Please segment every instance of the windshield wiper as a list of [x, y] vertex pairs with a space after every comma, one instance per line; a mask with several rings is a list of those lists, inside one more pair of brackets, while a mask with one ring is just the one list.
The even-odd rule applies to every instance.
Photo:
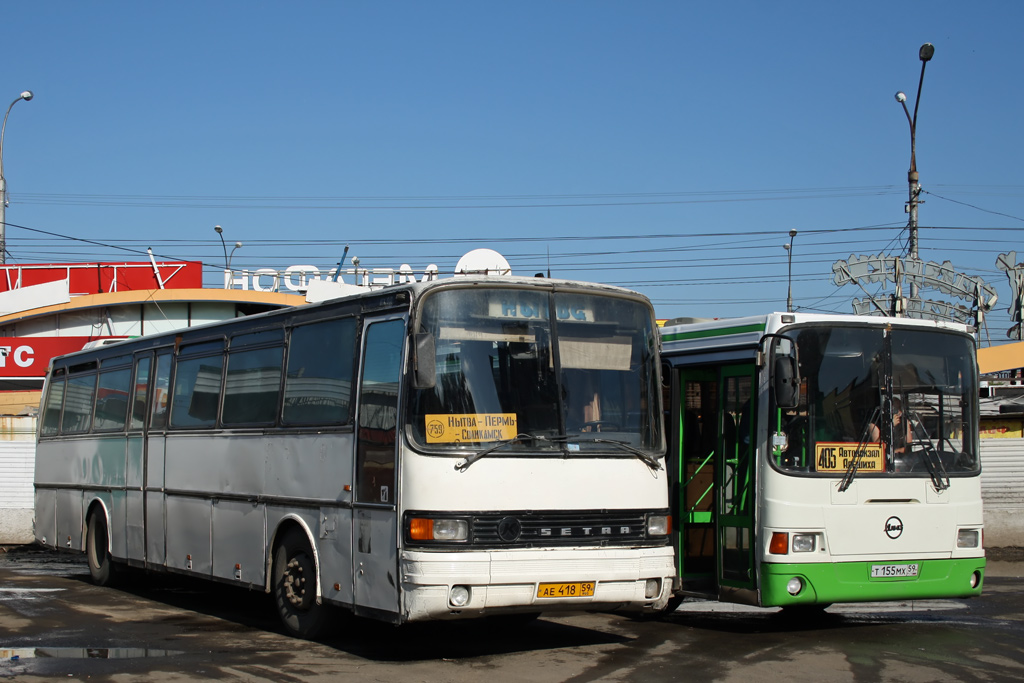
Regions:
[[599, 438], [578, 440], [579, 443], [601, 443], [614, 445], [634, 455], [654, 471], [662, 470], [662, 466], [658, 460], [647, 453], [619, 440], [615, 440]]
[[870, 429], [872, 424], [878, 424], [878, 419], [880, 412], [880, 408], [876, 407], [871, 415], [865, 423], [854, 457], [850, 462], [843, 477], [840, 481], [838, 488], [839, 493], [845, 492], [853, 482], [864, 454], [866, 452], [865, 447]]
[[559, 439], [552, 439], [542, 436], [525, 433], [521, 433], [505, 441], [501, 441], [487, 448], [470, 455], [455, 465], [455, 469], [460, 472], [464, 472], [474, 463], [478, 460], [506, 446], [512, 445], [528, 439], [553, 442]]
[[930, 436], [920, 419], [908, 412], [907, 415], [912, 424], [911, 433], [914, 438], [913, 443], [918, 443], [922, 446], [921, 457], [929, 473], [933, 485], [936, 491], [940, 492], [949, 488], [949, 479], [939, 453], [935, 447]]

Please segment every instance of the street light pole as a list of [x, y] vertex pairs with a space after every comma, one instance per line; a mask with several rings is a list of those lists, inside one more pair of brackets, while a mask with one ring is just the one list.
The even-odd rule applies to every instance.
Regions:
[[783, 245], [788, 254], [788, 282], [787, 305], [787, 312], [793, 312], [792, 289], [792, 266], [793, 244], [793, 240], [797, 233], [797, 229], [790, 229], [789, 234], [790, 240], [788, 244]]
[[[906, 105], [906, 95], [902, 92], [897, 92], [895, 96], [903, 108], [910, 127], [911, 139], [911, 152], [910, 167], [908, 173], [909, 197], [908, 206], [909, 220], [908, 257], [912, 259], [918, 259], [918, 208], [921, 189], [916, 163], [916, 124], [924, 75], [927, 62], [934, 56], [934, 46], [926, 42], [919, 50], [919, 58], [922, 63], [918, 88], [913, 115], [912, 117]], [[911, 298], [917, 298], [917, 285], [911, 282]]]
[[6, 263], [6, 232], [5, 211], [8, 201], [5, 177], [3, 171], [3, 143], [7, 120], [11, 110], [16, 103], [22, 100], [29, 101], [35, 96], [31, 91], [25, 90], [8, 107], [4, 118], [2, 127], [0, 127], [0, 263]]
[[241, 241], [236, 242], [230, 254], [228, 254], [225, 241], [223, 237], [223, 228], [219, 225], [215, 225], [214, 229], [220, 238], [224, 255], [225, 267], [225, 283], [224, 288], [228, 290], [228, 278], [231, 272], [231, 259], [235, 251], [244, 245]]

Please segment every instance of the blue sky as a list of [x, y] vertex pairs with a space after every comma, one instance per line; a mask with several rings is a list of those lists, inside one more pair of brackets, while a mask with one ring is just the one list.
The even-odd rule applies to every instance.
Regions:
[[136, 260], [150, 245], [162, 257], [204, 260], [210, 285], [220, 281], [223, 253], [213, 225], [222, 225], [237, 268], [336, 264], [346, 243], [368, 268], [437, 264], [444, 272], [472, 247], [489, 247], [504, 253], [518, 274], [540, 273], [630, 286], [652, 297], [659, 316], [733, 316], [785, 309], [788, 230], [797, 229], [793, 253], [794, 304], [804, 310], [847, 312], [860, 289], [832, 285], [832, 264], [853, 254], [900, 254], [905, 248], [910, 129], [893, 93], [903, 89], [913, 105], [920, 73], [918, 46], [931, 41], [937, 50], [927, 69], [918, 120], [917, 157], [926, 203], [921, 206], [920, 256], [986, 279], [1000, 294], [987, 331], [993, 342], [1005, 340], [1011, 294], [1006, 275], [995, 268], [997, 254], [1017, 250], [1024, 261], [1024, 187], [1020, 159], [1022, 146], [1021, 3], [592, 2], [297, 2], [62, 2], [5, 4], [0, 102], [30, 88], [36, 96], [11, 111], [4, 148], [9, 262]]

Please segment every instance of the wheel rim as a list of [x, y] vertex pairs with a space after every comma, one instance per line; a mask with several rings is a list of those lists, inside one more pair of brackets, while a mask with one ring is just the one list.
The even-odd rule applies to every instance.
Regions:
[[291, 607], [298, 610], [308, 610], [315, 597], [315, 578], [314, 569], [309, 557], [304, 553], [299, 553], [290, 559], [286, 565], [282, 577], [282, 583], [284, 598]]

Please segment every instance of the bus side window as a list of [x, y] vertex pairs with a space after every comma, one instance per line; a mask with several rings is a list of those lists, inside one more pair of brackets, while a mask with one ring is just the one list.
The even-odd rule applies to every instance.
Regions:
[[133, 389], [132, 410], [130, 424], [130, 428], [134, 430], [142, 429], [144, 425], [150, 377], [149, 377], [151, 361], [149, 356], [137, 358], [136, 364], [135, 383]]
[[68, 379], [65, 402], [65, 408], [61, 420], [61, 432], [65, 434], [88, 432], [91, 426], [93, 407], [96, 391], [96, 383], [97, 377], [94, 372], [87, 375], [72, 376]]
[[118, 431], [124, 429], [126, 421], [131, 375], [130, 366], [118, 369], [102, 371], [99, 375], [99, 386], [96, 398], [96, 405], [94, 421], [94, 430], [99, 431]]
[[153, 396], [152, 403], [152, 411], [150, 425], [150, 429], [164, 429], [167, 424], [167, 413], [169, 405], [168, 396], [171, 361], [171, 355], [169, 351], [158, 355], [156, 359], [156, 367], [152, 385]]
[[288, 425], [317, 424], [347, 424], [351, 419], [351, 397], [356, 328], [355, 318], [344, 318], [313, 323], [295, 327], [292, 331], [288, 349], [287, 372], [285, 380], [282, 423]]
[[41, 434], [45, 436], [56, 436], [59, 431], [61, 412], [65, 390], [65, 378], [62, 371], [55, 371], [49, 382], [46, 401], [42, 419]]

